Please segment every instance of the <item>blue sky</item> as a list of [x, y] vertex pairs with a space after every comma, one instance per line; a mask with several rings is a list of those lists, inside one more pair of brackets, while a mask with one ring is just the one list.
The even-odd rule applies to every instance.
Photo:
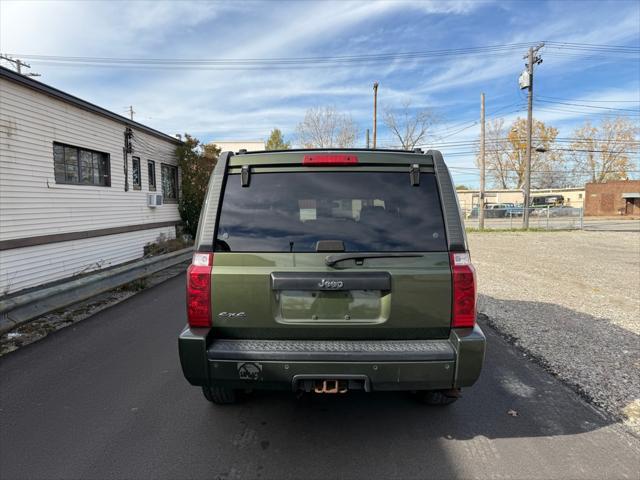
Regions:
[[[461, 1], [269, 2], [21, 2], [0, 0], [0, 51], [11, 54], [131, 58], [262, 59], [282, 57], [316, 57], [414, 52], [543, 41], [640, 46], [640, 2], [628, 1]], [[272, 127], [279, 127], [295, 145], [295, 128], [309, 107], [331, 105], [351, 115], [359, 127], [362, 147], [366, 129], [371, 127], [372, 82], [380, 82], [379, 101], [382, 108], [395, 108], [407, 100], [416, 108], [431, 108], [441, 118], [428, 144], [440, 147], [453, 167], [473, 168], [473, 147], [450, 145], [478, 139], [479, 95], [486, 92], [488, 117], [503, 116], [507, 124], [518, 116], [526, 116], [526, 101], [516, 82], [523, 67], [525, 47], [495, 54], [447, 56], [338, 66], [270, 68], [247, 70], [159, 69], [65, 66], [30, 60], [34, 70], [42, 74], [40, 80], [123, 115], [128, 104], [134, 106], [136, 120], [168, 133], [189, 132], [206, 141], [266, 139]], [[640, 96], [640, 63], [637, 55], [613, 54], [562, 49], [558, 45], [541, 50], [544, 63], [536, 69], [536, 94], [606, 107], [599, 109], [553, 104], [537, 104], [534, 116], [560, 129], [560, 137], [571, 137], [574, 128], [589, 118], [596, 123], [604, 113], [626, 113], [637, 122]], [[458, 183], [476, 184], [478, 174], [458, 169], [455, 176]], [[387, 129], [379, 125], [379, 146], [396, 146]]]

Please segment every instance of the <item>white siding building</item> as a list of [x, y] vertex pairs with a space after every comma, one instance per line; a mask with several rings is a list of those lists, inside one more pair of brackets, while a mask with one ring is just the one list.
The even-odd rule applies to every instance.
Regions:
[[[175, 150], [179, 140], [0, 66], [0, 297], [28, 288], [140, 258], [146, 244], [154, 242], [162, 235], [173, 239], [180, 219], [177, 206], [179, 180]], [[163, 206], [148, 207], [149, 193], [163, 194]]]

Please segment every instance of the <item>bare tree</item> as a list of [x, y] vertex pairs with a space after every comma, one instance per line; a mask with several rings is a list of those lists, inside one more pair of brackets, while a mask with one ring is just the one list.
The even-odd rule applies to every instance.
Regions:
[[354, 147], [358, 132], [356, 125], [350, 115], [337, 112], [334, 107], [316, 108], [307, 109], [304, 120], [297, 127], [297, 131], [299, 143], [306, 148], [345, 148]]
[[571, 146], [575, 172], [581, 179], [595, 183], [600, 183], [609, 180], [627, 179], [632, 165], [630, 158], [632, 154], [638, 147], [638, 136], [640, 129], [636, 123], [624, 117], [605, 118], [601, 121], [599, 126], [593, 126], [588, 121], [581, 127], [575, 130], [573, 135], [575, 139]]
[[[526, 164], [526, 120], [518, 118], [511, 126], [508, 132], [505, 132], [504, 119], [490, 120], [487, 124], [485, 135], [485, 160], [488, 176], [498, 188], [521, 188], [524, 183]], [[564, 159], [561, 152], [553, 149], [558, 132], [556, 128], [546, 125], [540, 121], [534, 120], [533, 127], [533, 147], [531, 167], [532, 179], [532, 187], [537, 188], [545, 188], [566, 186], [568, 182], [564, 167]]]
[[383, 121], [400, 143], [400, 147], [405, 150], [413, 150], [418, 145], [425, 142], [429, 131], [435, 122], [436, 117], [431, 110], [427, 109], [418, 110], [412, 109], [410, 101], [405, 101], [399, 109], [395, 109], [385, 108], [383, 116]]
[[[485, 133], [485, 163], [488, 175], [494, 185], [499, 188], [506, 189], [510, 187], [512, 183], [514, 175], [509, 169], [510, 164], [508, 160], [508, 143], [504, 129], [504, 119], [499, 118], [487, 121]], [[480, 165], [479, 158], [475, 162]]]

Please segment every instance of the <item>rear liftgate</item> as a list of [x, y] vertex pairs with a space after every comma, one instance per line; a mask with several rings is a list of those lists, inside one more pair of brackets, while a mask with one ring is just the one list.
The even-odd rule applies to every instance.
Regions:
[[[291, 384], [295, 390], [336, 394], [352, 389], [392, 389], [399, 381], [426, 385], [434, 374], [442, 384], [451, 374], [448, 368], [453, 355], [447, 342], [451, 326], [451, 272], [442, 215], [434, 173], [429, 165], [407, 164], [364, 166], [357, 172], [358, 158], [354, 155], [305, 155], [301, 170], [262, 167], [253, 171], [248, 165], [234, 171], [226, 180], [215, 238], [215, 261], [203, 259], [203, 267], [210, 270], [211, 282], [201, 288], [211, 295], [201, 301], [210, 305], [205, 321], [213, 329], [208, 353], [218, 380], [232, 382], [252, 380], [259, 384]], [[341, 359], [326, 359], [326, 351], [293, 351], [291, 342], [346, 342]], [[241, 376], [243, 362], [256, 362], [257, 375]], [[264, 346], [244, 356], [240, 355], [254, 341], [264, 341]], [[221, 347], [226, 344], [236, 355], [231, 359]], [[419, 342], [406, 352], [404, 342]], [[298, 360], [287, 368], [293, 353]], [[420, 358], [406, 359], [418, 351]], [[395, 341], [399, 344], [391, 348], [387, 343]], [[308, 167], [325, 167], [312, 172]], [[411, 235], [402, 234], [408, 229], [415, 232]], [[236, 361], [237, 369], [226, 364]]]
[[[362, 320], [369, 322], [374, 318], [380, 316], [380, 298], [391, 292], [391, 275], [387, 272], [303, 272], [299, 273], [287, 272], [273, 272], [271, 276], [271, 285], [280, 306], [280, 321], [292, 320], [297, 323], [306, 321], [301, 318], [293, 318], [297, 309], [294, 304], [300, 309], [300, 313], [307, 313], [306, 318], [309, 323], [316, 323], [319, 319], [317, 313], [309, 317], [308, 313], [320, 299], [325, 303], [332, 300], [337, 311], [347, 321], [351, 320], [354, 313], [349, 310], [349, 305], [359, 296], [371, 296], [372, 303], [367, 310], [373, 314], [373, 318], [367, 315]], [[365, 375], [343, 375], [337, 374], [317, 375], [299, 375], [294, 376], [292, 380], [293, 391], [312, 392], [318, 394], [342, 394], [352, 390], [370, 391], [370, 379]], [[323, 242], [319, 242], [318, 251], [323, 251]], [[290, 300], [292, 307], [286, 306]], [[304, 302], [305, 297], [310, 303]]]

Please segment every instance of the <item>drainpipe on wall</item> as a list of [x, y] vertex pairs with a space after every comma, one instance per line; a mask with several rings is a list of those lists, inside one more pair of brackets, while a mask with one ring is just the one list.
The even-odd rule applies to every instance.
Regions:
[[124, 190], [127, 191], [129, 190], [128, 174], [128, 154], [133, 152], [132, 143], [132, 139], [133, 133], [131, 127], [126, 127], [124, 134], [124, 141], [125, 139], [123, 150], [123, 165], [125, 181]]

